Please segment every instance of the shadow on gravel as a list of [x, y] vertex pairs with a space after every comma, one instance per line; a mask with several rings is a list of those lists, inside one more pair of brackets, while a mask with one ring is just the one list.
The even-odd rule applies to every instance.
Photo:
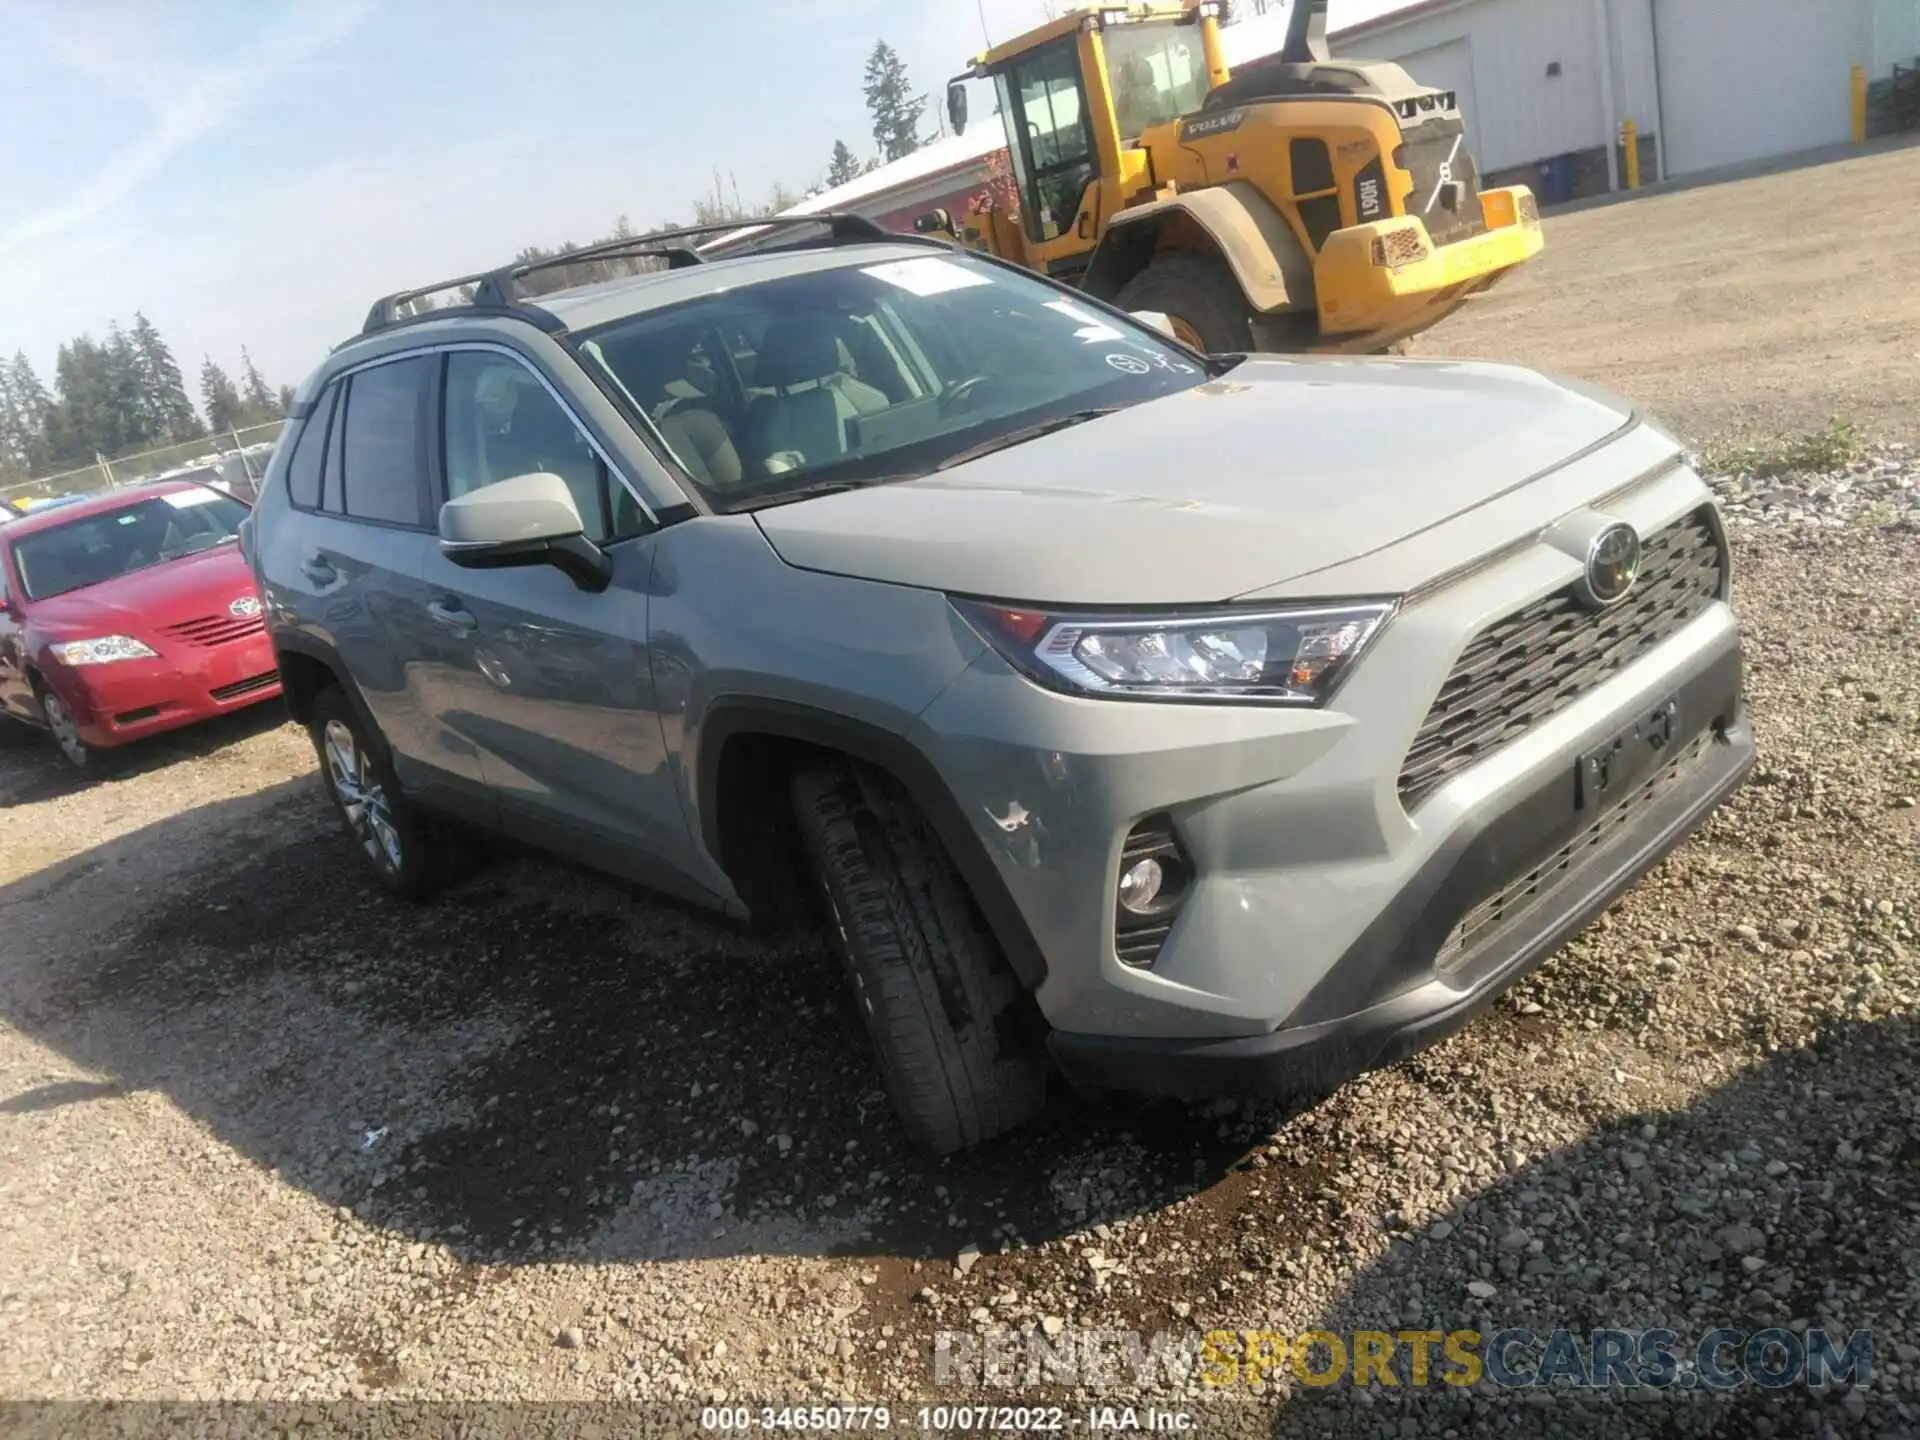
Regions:
[[[1472, 1329], [1487, 1337], [1517, 1327], [1541, 1338], [1563, 1328], [1582, 1341], [1573, 1362], [1592, 1371], [1585, 1336], [1596, 1329], [1673, 1330], [1676, 1358], [1691, 1359], [1706, 1334], [1723, 1325], [1745, 1339], [1770, 1328], [1825, 1329], [1842, 1353], [1856, 1331], [1871, 1332], [1872, 1377], [1817, 1393], [1797, 1381], [1772, 1389], [1748, 1382], [1714, 1393], [1677, 1367], [1672, 1386], [1573, 1391], [1564, 1380], [1487, 1394], [1434, 1382], [1422, 1389], [1401, 1386], [1376, 1390], [1372, 1405], [1355, 1403], [1348, 1384], [1311, 1392], [1280, 1409], [1275, 1436], [1545, 1434], [1635, 1437], [1906, 1436], [1920, 1434], [1920, 1359], [1912, 1324], [1920, 1299], [1920, 1015], [1838, 1024], [1806, 1048], [1771, 1056], [1685, 1110], [1640, 1113], [1523, 1167], [1394, 1243], [1333, 1307], [1334, 1332]], [[1509, 1350], [1515, 1371], [1538, 1375], [1548, 1346]], [[1782, 1371], [1793, 1361], [1790, 1348], [1777, 1348], [1766, 1363]], [[1467, 1291], [1469, 1281], [1493, 1288], [1484, 1299]], [[1722, 1366], [1734, 1364], [1738, 1348], [1720, 1351]], [[1433, 1376], [1447, 1371], [1435, 1349]]]
[[126, 1094], [124, 1087], [112, 1082], [63, 1081], [46, 1084], [0, 1101], [0, 1114], [30, 1114], [101, 1099], [120, 1098]]
[[57, 904], [76, 916], [117, 895], [124, 860], [223, 837], [226, 856], [198, 867], [182, 890], [159, 894], [104, 943], [60, 944], [34, 971], [0, 975], [8, 1020], [127, 1090], [158, 1090], [249, 1159], [325, 1201], [411, 1238], [434, 1239], [475, 1263], [570, 1256], [591, 1262], [757, 1253], [951, 1258], [963, 1244], [1030, 1243], [1211, 1188], [1239, 1161], [1263, 1121], [1184, 1107], [1099, 1109], [1063, 1097], [1042, 1123], [955, 1162], [932, 1162], [907, 1146], [884, 1098], [837, 962], [816, 937], [774, 943], [603, 879], [528, 857], [502, 856], [470, 882], [424, 908], [390, 899], [369, 881], [310, 780], [177, 815], [0, 890], [0, 907]]
[[131, 780], [187, 758], [202, 758], [288, 723], [285, 708], [277, 699], [98, 754], [96, 766], [85, 772], [74, 769], [45, 734], [11, 721], [0, 721], [0, 750], [6, 754], [6, 764], [0, 770], [0, 809], [31, 805], [104, 784]]

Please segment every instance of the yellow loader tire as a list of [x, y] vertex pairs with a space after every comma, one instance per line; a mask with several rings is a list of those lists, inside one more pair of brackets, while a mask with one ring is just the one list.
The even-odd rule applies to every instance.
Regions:
[[1247, 353], [1256, 348], [1252, 329], [1255, 312], [1226, 262], [1215, 257], [1193, 252], [1163, 253], [1120, 288], [1114, 303], [1124, 310], [1166, 313], [1182, 341], [1211, 354]]

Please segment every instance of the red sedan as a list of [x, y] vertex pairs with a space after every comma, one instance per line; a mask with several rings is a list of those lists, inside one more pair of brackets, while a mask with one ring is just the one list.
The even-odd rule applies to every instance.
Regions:
[[162, 482], [113, 492], [27, 516], [0, 526], [0, 713], [48, 731], [72, 764], [88, 768], [97, 751], [276, 697], [281, 688], [258, 594], [236, 540], [248, 506], [210, 487], [186, 482]]

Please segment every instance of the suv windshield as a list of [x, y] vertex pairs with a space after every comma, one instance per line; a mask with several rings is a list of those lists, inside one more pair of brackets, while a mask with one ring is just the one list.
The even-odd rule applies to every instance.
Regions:
[[210, 489], [192, 489], [149, 497], [115, 510], [94, 514], [15, 540], [14, 557], [24, 592], [29, 599], [43, 599], [87, 587], [235, 540], [248, 511], [246, 505]]
[[734, 288], [586, 331], [581, 349], [610, 374], [717, 510], [750, 508], [828, 489], [924, 476], [956, 457], [1192, 387], [1209, 377], [1202, 362], [1140, 325], [1102, 312], [1046, 284], [962, 255], [941, 254], [825, 268]]

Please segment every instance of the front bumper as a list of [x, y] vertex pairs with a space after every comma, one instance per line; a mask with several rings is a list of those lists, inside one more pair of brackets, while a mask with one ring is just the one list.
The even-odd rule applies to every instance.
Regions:
[[70, 668], [49, 667], [51, 682], [73, 712], [83, 738], [91, 747], [110, 748], [279, 697], [281, 688], [270, 640], [264, 631], [218, 646], [171, 646], [158, 658]]
[[1385, 343], [1436, 323], [1470, 297], [1542, 251], [1545, 239], [1534, 198], [1526, 186], [1486, 190], [1479, 195], [1487, 229], [1447, 245], [1435, 245], [1419, 217], [1399, 217], [1346, 228], [1330, 234], [1314, 267], [1321, 335], [1348, 348]]
[[[1058, 1066], [1076, 1086], [1192, 1098], [1223, 1095], [1299, 1096], [1325, 1092], [1361, 1072], [1394, 1063], [1460, 1029], [1598, 915], [1697, 828], [1742, 781], [1755, 761], [1755, 744], [1743, 709], [1731, 725], [1700, 732], [1700, 753], [1689, 764], [1662, 771], [1633, 794], [1638, 806], [1595, 837], [1596, 820], [1578, 814], [1565, 776], [1546, 782], [1477, 829], [1463, 830], [1415, 876], [1395, 902], [1353, 945], [1299, 1009], [1300, 1022], [1260, 1036], [1190, 1040], [1150, 1039], [1054, 1032], [1050, 1042]], [[1489, 892], [1572, 850], [1556, 878], [1441, 977], [1434, 964], [1450, 933]], [[1723, 667], [1681, 699], [1696, 708], [1727, 682]], [[1341, 1014], [1345, 1003], [1412, 977], [1410, 984], [1385, 998]]]

